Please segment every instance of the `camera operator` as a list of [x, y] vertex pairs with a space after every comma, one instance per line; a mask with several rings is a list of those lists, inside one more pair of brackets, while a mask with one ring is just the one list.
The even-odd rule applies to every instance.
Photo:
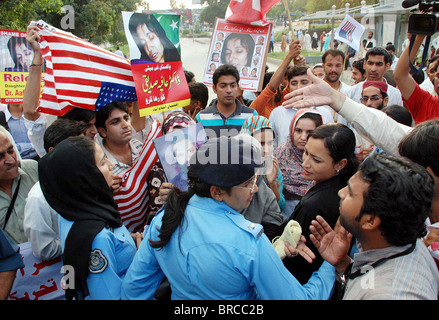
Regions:
[[[416, 124], [433, 118], [439, 117], [439, 96], [434, 96], [427, 91], [422, 90], [410, 74], [409, 56], [413, 65], [419, 49], [424, 40], [425, 35], [416, 35], [416, 37], [411, 52], [408, 46], [402, 53], [394, 71], [394, 75], [396, 83], [402, 94], [403, 100], [406, 106], [411, 113], [414, 119]], [[430, 69], [436, 74], [431, 77], [434, 87], [435, 92], [439, 94], [439, 83], [438, 64]]]

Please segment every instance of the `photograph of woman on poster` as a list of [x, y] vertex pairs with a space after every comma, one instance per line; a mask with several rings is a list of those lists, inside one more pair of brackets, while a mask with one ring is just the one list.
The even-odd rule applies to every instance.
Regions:
[[141, 53], [140, 59], [158, 63], [159, 62], [164, 63], [162, 62], [180, 61], [181, 59], [177, 49], [174, 45], [168, 38], [165, 31], [158, 21], [152, 14], [133, 13], [129, 21], [129, 29], [131, 34]]
[[6, 68], [4, 71], [12, 71], [25, 72], [29, 71], [29, 66], [31, 65], [33, 57], [33, 50], [29, 42], [24, 38], [15, 37], [11, 37], [7, 43], [7, 47], [15, 66]]
[[255, 42], [252, 36], [248, 34], [230, 33], [226, 38], [224, 42], [223, 49], [221, 55], [221, 63], [234, 65], [238, 70], [245, 66], [250, 66], [255, 45]]

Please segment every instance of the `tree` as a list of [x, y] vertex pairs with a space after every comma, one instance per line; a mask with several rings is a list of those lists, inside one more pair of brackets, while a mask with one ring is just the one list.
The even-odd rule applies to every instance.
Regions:
[[0, 24], [0, 28], [5, 29], [25, 31], [31, 21], [42, 20], [50, 24], [52, 24], [61, 18], [61, 8], [63, 4], [63, 0], [5, 0], [0, 2], [0, 9], [1, 15]]
[[230, 0], [201, 0], [201, 4], [207, 3], [208, 5], [207, 7], [203, 8], [200, 14], [200, 17], [201, 21], [207, 22], [211, 25], [213, 25], [217, 16], [219, 18], [223, 18], [225, 17], [225, 13], [229, 3], [230, 3]]

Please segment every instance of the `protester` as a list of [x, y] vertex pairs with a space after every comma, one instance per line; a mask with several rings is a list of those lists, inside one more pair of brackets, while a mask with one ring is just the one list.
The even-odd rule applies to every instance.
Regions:
[[265, 233], [270, 240], [275, 236], [279, 234], [279, 227], [283, 221], [283, 217], [281, 213], [285, 206], [285, 198], [283, 194], [283, 179], [279, 167], [277, 158], [273, 156], [274, 149], [273, 144], [274, 138], [274, 134], [272, 126], [270, 122], [267, 118], [260, 116], [248, 117], [244, 123], [241, 130], [240, 134], [249, 134], [255, 138], [262, 146], [264, 153], [264, 160], [262, 170], [257, 181], [258, 192], [254, 194], [252, 201], [248, 207], [241, 212], [247, 220], [257, 223], [262, 224]]
[[313, 185], [306, 194], [302, 197], [291, 215], [290, 219], [297, 221], [302, 228], [302, 233], [316, 257], [312, 264], [300, 257], [291, 259], [284, 259], [284, 264], [293, 275], [303, 284], [307, 282], [313, 272], [317, 270], [323, 262], [323, 258], [318, 253], [318, 249], [311, 244], [309, 227], [318, 214], [322, 216], [330, 226], [334, 227], [339, 217], [339, 202], [338, 191], [346, 186], [348, 180], [356, 171], [358, 167], [358, 162], [355, 156], [355, 135], [347, 126], [340, 124], [327, 124], [318, 127], [311, 132], [304, 148], [303, 161], [302, 165], [304, 179], [313, 181]]
[[[272, 245], [262, 231], [262, 226], [246, 220], [239, 212], [250, 204], [253, 194], [258, 191], [255, 172], [262, 162], [262, 149], [259, 143], [249, 135], [238, 135], [231, 137], [212, 138], [198, 149], [189, 169], [190, 187], [189, 192], [172, 192], [165, 207], [152, 222], [124, 279], [122, 287], [122, 299], [151, 299], [165, 275], [172, 287], [172, 299], [328, 299], [335, 280], [333, 268], [325, 262], [305, 286], [301, 286], [283, 267], [280, 259]], [[210, 157], [211, 161], [207, 163], [201, 160]]]
[[313, 66], [312, 71], [314, 75], [322, 79], [325, 77], [325, 73], [322, 65], [320, 64], [315, 64], [317, 65]]
[[294, 61], [294, 65], [297, 65], [301, 61], [299, 57], [301, 51], [301, 47], [298, 40], [291, 42], [289, 46], [289, 50], [287, 54], [282, 62], [271, 77], [267, 85], [263, 85], [262, 91], [251, 104], [250, 107], [256, 110], [258, 114], [266, 118], [269, 118], [271, 113], [275, 108], [281, 104], [281, 97], [279, 97], [282, 92], [281, 86], [283, 77], [289, 66], [292, 61]]
[[429, 93], [433, 95], [437, 95], [433, 82], [435, 77], [436, 77], [437, 69], [439, 62], [439, 55], [435, 55], [429, 59], [426, 68], [426, 72], [427, 76], [423, 82], [419, 85], [421, 89], [422, 89], [429, 92]]
[[365, 80], [366, 79], [364, 67], [364, 59], [359, 59], [361, 60], [357, 60], [352, 63], [352, 73], [351, 78], [354, 82], [356, 84]]
[[[439, 116], [439, 98], [420, 88], [413, 78], [410, 74], [409, 58], [412, 62], [416, 59], [416, 55], [425, 37], [426, 36], [417, 35], [409, 56], [409, 48], [403, 51], [394, 72], [396, 82], [403, 95], [404, 101], [407, 107], [411, 112], [416, 124], [426, 120], [435, 118]], [[439, 84], [437, 70], [437, 63], [436, 66], [436, 72], [434, 77], [428, 76], [433, 79], [434, 89], [438, 94], [439, 90]]]
[[[58, 213], [50, 207], [41, 189], [39, 180], [30, 190], [27, 196], [24, 212], [23, 227], [26, 237], [31, 244], [33, 255], [40, 260], [50, 260], [61, 256], [62, 252], [61, 243], [59, 237]], [[75, 136], [84, 135], [87, 128], [86, 124], [68, 119], [60, 118], [51, 124], [44, 133], [44, 148], [48, 154], [57, 144], [71, 136]]]
[[294, 210], [295, 207], [312, 186], [312, 180], [306, 180], [303, 176], [303, 169], [302, 164], [304, 148], [310, 134], [319, 126], [323, 124], [322, 116], [318, 111], [311, 109], [303, 109], [298, 111], [291, 122], [290, 129], [290, 133], [285, 143], [281, 144], [275, 151], [274, 155], [279, 160], [279, 168], [283, 177], [284, 187], [283, 192], [285, 199], [285, 207], [282, 212], [285, 220], [288, 220]]
[[23, 228], [24, 209], [28, 192], [38, 180], [38, 174], [37, 170], [38, 162], [34, 160], [28, 159], [18, 160], [16, 152], [14, 148], [14, 141], [4, 127], [0, 126], [0, 218], [0, 226], [15, 243], [19, 244], [27, 241]]
[[232, 65], [227, 64], [219, 67], [215, 72], [213, 76], [213, 91], [217, 96], [217, 100], [214, 100], [211, 105], [197, 114], [196, 121], [202, 123], [208, 137], [218, 137], [222, 135], [231, 136], [238, 134], [244, 122], [248, 117], [259, 115], [254, 109], [242, 105], [237, 99], [239, 88], [238, 84], [240, 79], [238, 69]]
[[420, 164], [428, 170], [433, 177], [435, 182], [435, 192], [430, 216], [426, 223], [429, 228], [429, 233], [426, 238], [425, 242], [434, 255], [431, 245], [435, 241], [439, 241], [439, 230], [431, 226], [439, 222], [438, 216], [439, 210], [439, 193], [436, 189], [439, 184], [439, 168], [436, 160], [439, 156], [438, 152], [439, 148], [439, 119], [428, 120], [417, 125], [413, 128], [399, 123], [381, 111], [356, 103], [340, 93], [330, 88], [326, 83], [315, 77], [309, 71], [308, 75], [313, 82], [312, 86], [293, 92], [286, 96], [287, 100], [284, 104], [291, 107], [302, 108], [317, 104], [317, 105], [328, 104], [337, 112], [347, 119], [360, 134], [367, 138], [379, 148], [392, 155], [402, 155]]
[[[286, 108], [282, 105], [280, 105], [271, 112], [269, 119], [273, 125], [275, 136], [275, 148], [279, 146], [286, 141], [290, 131], [289, 131], [291, 122], [297, 111], [296, 109]], [[307, 67], [297, 66], [288, 71], [289, 92], [311, 85], [306, 74], [308, 69]], [[312, 107], [321, 113], [324, 123], [329, 123], [334, 121], [332, 115], [326, 107], [318, 106], [320, 107]]]
[[[437, 300], [439, 285], [439, 272], [431, 256], [420, 238], [426, 234], [425, 221], [430, 214], [434, 188], [433, 180], [425, 168], [406, 159], [377, 154], [365, 160], [358, 171], [349, 181], [348, 186], [340, 190], [340, 226], [337, 232], [333, 231], [320, 216], [313, 224], [313, 243], [322, 251], [327, 248], [338, 252], [337, 256], [344, 253], [345, 267], [336, 269], [338, 279], [345, 290], [343, 300]], [[340, 230], [344, 228], [358, 241], [360, 252], [355, 254], [353, 260], [347, 256], [350, 240], [346, 232]]]
[[74, 278], [66, 290], [66, 299], [97, 299], [116, 300], [120, 299], [121, 282], [136, 252], [136, 245], [129, 232], [123, 224], [113, 197], [112, 187], [112, 170], [113, 164], [106, 158], [102, 149], [93, 141], [86, 137], [71, 137], [61, 142], [39, 162], [40, 183], [44, 196], [49, 204], [59, 215], [61, 245], [63, 249], [63, 264], [74, 268]]
[[[34, 54], [23, 96], [23, 107], [24, 123], [27, 129], [27, 133], [30, 141], [40, 157], [44, 156], [46, 153], [44, 146], [44, 134], [51, 121], [50, 116], [37, 111], [39, 104], [39, 99], [41, 92], [41, 83], [43, 60], [39, 43], [41, 39], [38, 33], [38, 28], [35, 26], [28, 26], [27, 31], [26, 38], [34, 50]], [[95, 125], [96, 118], [95, 111], [77, 108], [74, 108], [66, 113], [63, 117], [76, 121], [84, 121], [87, 125], [87, 129], [85, 135], [93, 139], [97, 133]]]
[[200, 82], [193, 82], [188, 84], [189, 89], [191, 97], [190, 104], [187, 106], [183, 107], [183, 111], [189, 115], [194, 120], [199, 111], [203, 110], [206, 108], [208, 100], [208, 88], [204, 83]]
[[363, 84], [363, 88], [360, 101], [368, 107], [374, 108], [380, 110], [387, 106], [388, 100], [387, 90], [388, 86], [387, 83], [380, 81], [364, 81]]
[[[377, 81], [385, 81], [384, 76], [384, 72], [390, 68], [391, 60], [390, 54], [383, 48], [379, 47], [375, 47], [368, 50], [364, 62], [364, 67], [366, 76], [366, 80]], [[387, 91], [389, 99], [388, 103], [391, 104], [403, 105], [402, 97], [400, 92], [401, 88], [398, 89], [388, 84], [388, 89]], [[360, 82], [353, 86], [346, 95], [353, 100], [360, 103], [361, 94], [362, 90], [362, 82]]]
[[39, 157], [32, 144], [28, 137], [28, 131], [25, 125], [25, 122], [23, 114], [23, 107], [22, 103], [12, 103], [8, 104], [4, 111], [5, 120], [7, 124], [7, 128], [13, 137], [22, 159], [29, 159], [38, 160]]

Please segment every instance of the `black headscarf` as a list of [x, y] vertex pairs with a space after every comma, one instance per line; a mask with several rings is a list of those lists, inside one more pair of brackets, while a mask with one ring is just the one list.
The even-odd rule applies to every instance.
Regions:
[[38, 167], [41, 189], [49, 205], [67, 220], [74, 222], [66, 238], [62, 264], [74, 267], [75, 275], [75, 290], [70, 289], [66, 290], [66, 299], [74, 298], [79, 299], [83, 298], [89, 294], [87, 288], [86, 281], [89, 271], [89, 263], [92, 243], [96, 235], [105, 227], [120, 227], [122, 222], [112, 191], [102, 174], [95, 164], [94, 159], [78, 148], [71, 139], [85, 143], [90, 142], [88, 137], [77, 137], [64, 140], [39, 161]]

